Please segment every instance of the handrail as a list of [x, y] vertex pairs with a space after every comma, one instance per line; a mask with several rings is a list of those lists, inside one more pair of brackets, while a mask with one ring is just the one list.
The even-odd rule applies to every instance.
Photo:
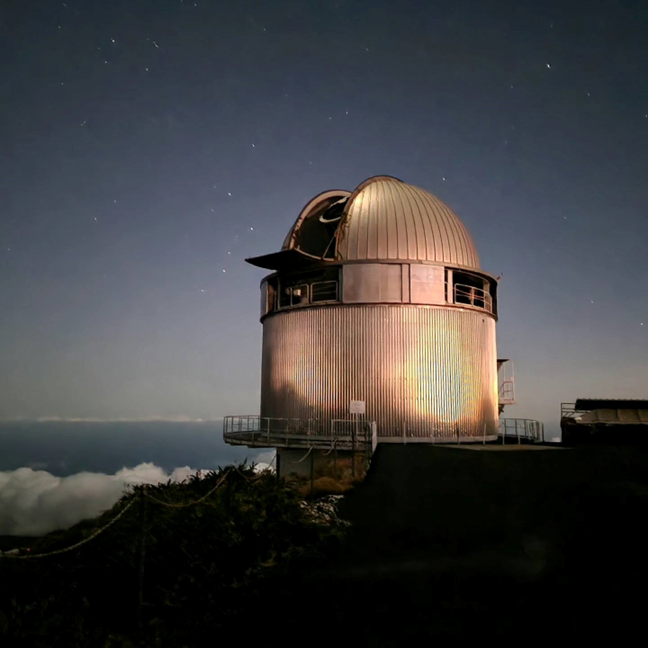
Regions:
[[375, 424], [369, 421], [357, 419], [331, 419], [327, 420], [315, 419], [283, 418], [263, 417], [256, 415], [224, 416], [223, 423], [223, 437], [226, 442], [235, 445], [270, 447], [314, 446], [327, 448], [335, 444], [339, 449], [348, 445], [354, 447], [358, 445], [371, 447], [374, 434]]
[[[492, 298], [489, 292], [486, 290], [472, 286], [457, 283], [453, 285], [454, 291], [454, 304], [460, 304], [464, 302], [457, 301], [457, 297], [464, 297], [468, 299], [468, 304], [477, 308], [481, 308], [489, 312], [493, 311], [492, 302]], [[481, 301], [483, 304], [476, 303]]]
[[512, 437], [516, 438], [519, 444], [522, 439], [534, 442], [544, 442], [544, 424], [539, 421], [531, 419], [515, 418], [500, 418], [499, 423], [499, 436], [502, 437], [503, 442], [506, 437]]

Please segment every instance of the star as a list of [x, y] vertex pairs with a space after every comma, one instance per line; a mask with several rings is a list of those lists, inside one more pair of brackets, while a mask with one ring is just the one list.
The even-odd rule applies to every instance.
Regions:
[[115, 43], [116, 42], [114, 38], [110, 40], [112, 41], [110, 42]]
[[201, 289], [201, 292], [203, 293], [206, 291], [203, 289]]
[[232, 196], [232, 193], [230, 192], [229, 191], [227, 195], [230, 197]]
[[548, 63], [547, 62], [546, 67], [549, 69], [551, 69], [551, 65]]
[[252, 231], [255, 229], [252, 227], [249, 228], [251, 232]]
[[224, 269], [221, 270], [223, 271], [221, 272], [226, 273], [226, 270]]
[[251, 146], [254, 148], [255, 148], [255, 144], [253, 142]]
[[97, 221], [98, 220], [97, 217], [94, 217], [94, 220]]

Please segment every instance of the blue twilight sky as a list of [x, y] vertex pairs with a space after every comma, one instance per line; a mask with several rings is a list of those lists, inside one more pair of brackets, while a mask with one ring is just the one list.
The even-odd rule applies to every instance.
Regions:
[[232, 1], [148, 0], [15, 0], [0, 6], [0, 417], [208, 418], [258, 411], [261, 327], [258, 322], [258, 284], [264, 272], [244, 264], [244, 258], [276, 250], [304, 202], [325, 188], [353, 188], [368, 176], [388, 173], [434, 193], [454, 209], [472, 232], [485, 270], [503, 276], [500, 287], [499, 355], [515, 361], [519, 404], [508, 414], [556, 421], [561, 401], [581, 396], [648, 397], [648, 37], [648, 2], [571, 0], [537, 2], [445, 0]]

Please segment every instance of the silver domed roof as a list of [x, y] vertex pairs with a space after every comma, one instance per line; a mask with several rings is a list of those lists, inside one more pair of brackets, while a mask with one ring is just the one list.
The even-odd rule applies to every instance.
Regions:
[[439, 199], [426, 191], [391, 177], [377, 176], [364, 182], [353, 192], [346, 205], [345, 214], [338, 232], [337, 256], [342, 260], [409, 260], [433, 262], [463, 266], [479, 269], [480, 265], [478, 254], [469, 232], [457, 216]]
[[469, 232], [454, 212], [435, 196], [421, 189], [389, 176], [375, 176], [361, 183], [353, 192], [333, 190], [322, 193], [307, 203], [286, 237], [280, 253], [250, 260], [255, 266], [279, 268], [277, 261], [281, 258], [290, 265], [308, 260], [344, 261], [349, 260], [372, 260], [381, 261], [396, 260], [438, 263], [480, 269], [479, 257]]

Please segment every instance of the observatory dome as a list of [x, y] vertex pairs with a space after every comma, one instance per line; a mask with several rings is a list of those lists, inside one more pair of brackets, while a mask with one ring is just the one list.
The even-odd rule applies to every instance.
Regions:
[[369, 260], [384, 261], [397, 260], [427, 262], [452, 265], [475, 269], [480, 269], [479, 257], [469, 232], [454, 212], [435, 196], [421, 189], [389, 176], [375, 176], [363, 182], [352, 192], [340, 190], [327, 191], [315, 197], [305, 206], [281, 247], [283, 252], [296, 251], [311, 257], [333, 261], [350, 261]]

